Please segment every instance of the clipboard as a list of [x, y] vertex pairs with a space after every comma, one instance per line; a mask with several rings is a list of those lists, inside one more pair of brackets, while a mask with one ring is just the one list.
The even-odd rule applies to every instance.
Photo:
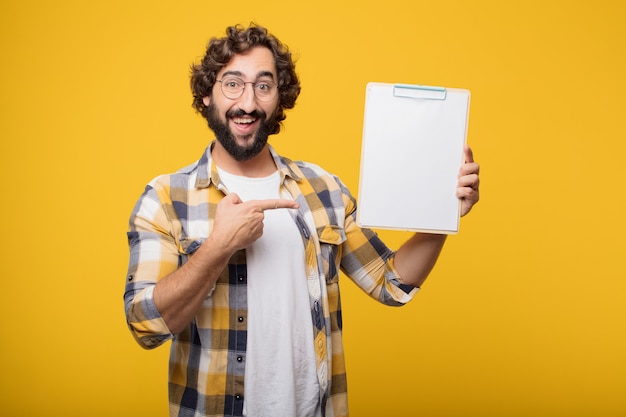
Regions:
[[378, 83], [367, 83], [366, 92], [357, 211], [357, 223], [360, 227], [448, 234], [458, 234], [460, 219], [460, 202], [456, 195], [459, 168], [463, 162], [463, 150], [466, 140], [469, 117], [470, 92], [466, 90], [422, 85]]

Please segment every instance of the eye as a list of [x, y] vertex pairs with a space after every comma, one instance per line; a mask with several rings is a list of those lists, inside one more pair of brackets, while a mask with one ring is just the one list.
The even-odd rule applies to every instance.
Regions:
[[241, 88], [244, 82], [235, 78], [227, 78], [222, 81], [223, 86], [229, 89], [235, 90]]
[[269, 83], [263, 82], [261, 82], [256, 84], [256, 88], [260, 91], [266, 92], [271, 90], [271, 86]]

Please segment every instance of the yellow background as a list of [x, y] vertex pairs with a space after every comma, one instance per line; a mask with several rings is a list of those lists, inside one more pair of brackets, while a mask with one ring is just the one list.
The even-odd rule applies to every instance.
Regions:
[[[210, 36], [222, 35], [227, 25], [255, 21], [270, 28], [297, 56], [303, 91], [295, 109], [289, 113], [282, 133], [270, 140], [279, 151], [293, 158], [314, 161], [337, 174], [357, 193], [364, 88], [368, 81], [413, 83], [468, 88], [472, 94], [469, 140], [482, 167], [482, 202], [462, 221], [460, 234], [450, 238], [436, 269], [415, 301], [400, 310], [378, 306], [346, 280], [343, 287], [345, 337], [352, 416], [626, 416], [626, 293], [624, 208], [626, 185], [623, 163], [626, 146], [626, 3], [622, 0], [570, 1], [387, 1], [293, 0], [221, 2], [199, 1], [3, 1], [0, 5], [0, 134], [1, 214], [2, 221], [0, 315], [2, 319], [0, 414], [10, 416], [166, 416], [167, 347], [147, 352], [136, 345], [125, 326], [122, 297], [128, 255], [125, 236], [128, 215], [145, 184], [157, 174], [171, 171], [197, 160], [211, 136], [203, 120], [192, 111], [188, 80], [189, 65], [201, 55]], [[383, 232], [390, 245], [396, 248], [408, 235], [397, 232]]]

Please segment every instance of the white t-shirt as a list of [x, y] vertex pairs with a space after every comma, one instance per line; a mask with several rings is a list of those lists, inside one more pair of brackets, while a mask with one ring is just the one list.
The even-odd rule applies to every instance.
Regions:
[[[248, 284], [248, 324], [244, 400], [244, 415], [252, 417], [320, 417], [321, 413], [315, 356], [313, 346], [313, 328], [305, 273], [304, 250], [301, 237], [288, 209], [265, 210], [263, 235], [246, 250]], [[250, 178], [233, 175], [218, 168], [219, 176], [229, 192], [238, 194], [242, 201], [279, 198], [280, 176], [278, 171], [266, 178]]]

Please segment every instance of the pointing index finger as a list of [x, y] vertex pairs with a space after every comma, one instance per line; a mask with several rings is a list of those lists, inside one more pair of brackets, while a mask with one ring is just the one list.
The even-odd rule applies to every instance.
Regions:
[[256, 203], [263, 211], [284, 208], [294, 209], [299, 207], [298, 203], [294, 201], [285, 199], [268, 199], [264, 200], [257, 200]]

